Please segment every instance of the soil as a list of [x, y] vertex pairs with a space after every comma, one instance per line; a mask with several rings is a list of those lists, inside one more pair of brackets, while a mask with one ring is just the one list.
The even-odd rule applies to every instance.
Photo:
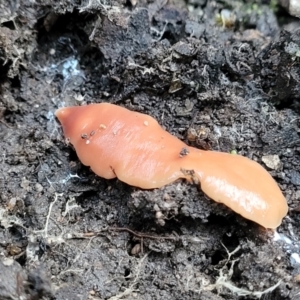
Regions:
[[[206, 299], [300, 299], [300, 64], [300, 21], [273, 1], [139, 0], [89, 0], [85, 1], [49, 0], [0, 0], [0, 136], [0, 299]], [[97, 102], [111, 102], [155, 117], [164, 128], [190, 145], [203, 149], [228, 152], [235, 151], [262, 164], [276, 180], [288, 200], [289, 212], [277, 231], [267, 230], [209, 199], [196, 187], [180, 181], [156, 190], [140, 190], [118, 181], [99, 178], [79, 161], [74, 150], [65, 141], [59, 124], [53, 115], [56, 109], [64, 106], [90, 104]]]

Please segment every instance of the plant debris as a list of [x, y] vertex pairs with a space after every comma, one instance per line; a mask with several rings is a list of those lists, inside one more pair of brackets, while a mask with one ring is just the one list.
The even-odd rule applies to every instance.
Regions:
[[[294, 300], [300, 296], [299, 280], [300, 268], [299, 238], [300, 110], [300, 46], [299, 21], [294, 3], [256, 0], [198, 1], [128, 1], [112, 0], [56, 1], [2, 0], [0, 4], [0, 154], [0, 267], [0, 299], [183, 299], [212, 300], [264, 298]], [[263, 157], [279, 157], [280, 164], [266, 166], [286, 197], [290, 211], [277, 232], [267, 231], [233, 213], [225, 207], [206, 198], [196, 186], [176, 182], [160, 189], [142, 190], [131, 187], [115, 179], [109, 181], [98, 177], [80, 163], [73, 149], [63, 138], [60, 126], [53, 113], [60, 107], [100, 102], [114, 103], [153, 116], [165, 129], [190, 146], [244, 155], [263, 165]], [[98, 130], [106, 130], [106, 124], [100, 122]], [[93, 138], [93, 132], [88, 130], [86, 140]], [[125, 228], [118, 232], [108, 228]]]

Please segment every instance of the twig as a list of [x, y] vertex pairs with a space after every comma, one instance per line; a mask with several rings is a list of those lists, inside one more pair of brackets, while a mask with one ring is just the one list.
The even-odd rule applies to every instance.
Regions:
[[134, 231], [128, 228], [122, 227], [110, 227], [109, 230], [114, 231], [120, 232], [124, 231], [130, 233], [135, 236], [141, 239], [146, 238], [153, 239], [157, 239], [162, 240], [160, 239], [169, 240], [177, 241], [180, 239], [177, 237], [171, 237], [155, 236], [146, 234], [139, 232]]

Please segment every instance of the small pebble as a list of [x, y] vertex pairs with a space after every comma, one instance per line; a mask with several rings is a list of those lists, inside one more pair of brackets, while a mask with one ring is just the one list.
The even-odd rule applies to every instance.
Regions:
[[262, 161], [264, 162], [267, 167], [273, 170], [277, 170], [280, 166], [280, 160], [278, 155], [266, 155], [262, 157]]
[[42, 192], [43, 191], [43, 187], [40, 183], [36, 183], [35, 186], [35, 190], [38, 192]]

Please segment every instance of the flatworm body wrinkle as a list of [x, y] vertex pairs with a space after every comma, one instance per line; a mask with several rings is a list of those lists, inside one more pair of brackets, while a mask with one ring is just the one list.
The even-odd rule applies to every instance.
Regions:
[[199, 182], [202, 190], [211, 198], [216, 201], [224, 204], [243, 216], [267, 228], [275, 228], [279, 226], [288, 209], [286, 201], [275, 181], [264, 168], [257, 163], [245, 157], [218, 152], [198, 150], [187, 145], [161, 128], [157, 121], [150, 116], [128, 110], [118, 106], [106, 103], [83, 106], [61, 108], [55, 113], [61, 123], [65, 135], [74, 147], [81, 162], [92, 169], [96, 174], [107, 179], [117, 177], [122, 181], [128, 184], [145, 189], [159, 188], [180, 178], [184, 178], [191, 182]]

